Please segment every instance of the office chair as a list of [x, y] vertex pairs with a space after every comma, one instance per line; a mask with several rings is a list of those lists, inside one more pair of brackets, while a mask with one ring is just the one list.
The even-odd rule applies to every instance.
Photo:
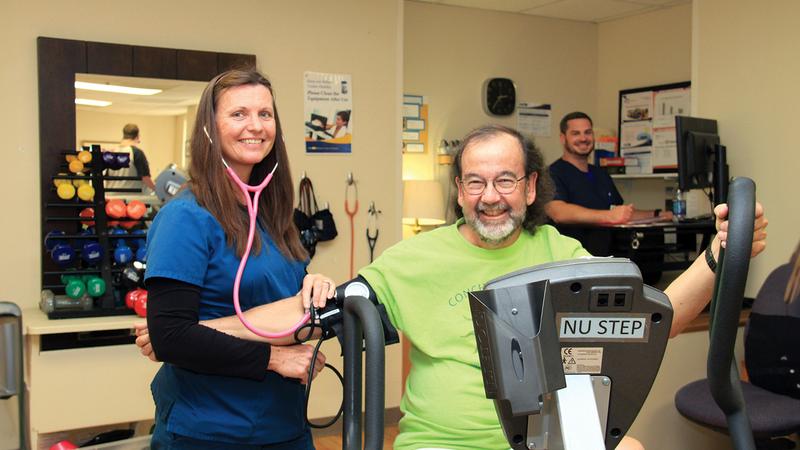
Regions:
[[[745, 364], [751, 381], [742, 383], [744, 398], [757, 448], [765, 450], [796, 448], [795, 443], [785, 437], [800, 432], [800, 339], [800, 299], [788, 304], [784, 300], [784, 294], [792, 268], [792, 263], [782, 265], [771, 272], [758, 293], [745, 330]], [[726, 417], [712, 398], [707, 378], [684, 385], [675, 395], [675, 404], [679, 413], [691, 421], [720, 432], [727, 432]]]

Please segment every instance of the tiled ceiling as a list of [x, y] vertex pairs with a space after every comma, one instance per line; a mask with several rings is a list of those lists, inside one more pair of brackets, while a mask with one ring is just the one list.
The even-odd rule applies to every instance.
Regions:
[[691, 0], [416, 0], [428, 3], [507, 12], [569, 20], [598, 23], [640, 14], [677, 5], [691, 3]]

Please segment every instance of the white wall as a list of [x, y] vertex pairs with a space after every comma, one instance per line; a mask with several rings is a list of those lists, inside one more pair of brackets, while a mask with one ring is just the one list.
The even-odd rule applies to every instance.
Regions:
[[436, 148], [442, 139], [460, 139], [471, 129], [489, 123], [499, 123], [513, 127], [517, 126], [516, 115], [495, 119], [484, 113], [481, 104], [482, 84], [488, 77], [510, 77], [516, 84], [518, 101], [551, 103], [553, 107], [553, 122], [550, 137], [536, 138], [536, 142], [542, 149], [548, 163], [560, 156], [561, 152], [558, 142], [558, 121], [563, 114], [579, 108], [594, 113], [597, 90], [597, 26], [593, 24], [407, 1], [405, 10], [404, 33], [404, 89], [406, 93], [426, 96], [429, 103], [429, 151], [424, 154], [406, 154], [403, 158], [403, 178], [440, 180], [445, 188], [450, 185], [449, 174], [450, 166], [438, 166], [435, 159]]
[[[0, 2], [0, 59], [7, 62], [0, 73], [0, 84], [5, 85], [4, 106], [0, 112], [0, 130], [9, 167], [0, 181], [6, 210], [16, 218], [0, 224], [0, 246], [5, 250], [0, 258], [0, 299], [16, 302], [23, 307], [35, 307], [39, 300], [41, 239], [40, 226], [39, 164], [36, 36], [174, 48], [255, 54], [260, 67], [273, 80], [295, 180], [303, 170], [314, 180], [320, 201], [329, 201], [341, 233], [333, 242], [320, 246], [310, 268], [343, 281], [349, 277], [349, 227], [343, 209], [346, 173], [352, 171], [359, 185], [361, 207], [355, 219], [356, 268], [368, 263], [368, 248], [363, 235], [367, 219], [366, 206], [373, 200], [382, 212], [377, 253], [400, 239], [401, 175], [399, 109], [402, 81], [402, 37], [403, 2], [395, 1], [342, 0], [333, 7], [329, 2], [309, 1], [300, 6], [290, 2], [245, 1], [229, 5], [210, 0], [140, 1], [132, 8], [114, 2], [88, 0], [76, 3], [53, 0], [9, 0]], [[359, 125], [354, 131], [352, 155], [305, 155], [303, 143], [303, 71], [315, 71], [352, 74], [354, 110]], [[341, 392], [329, 376], [316, 386], [311, 413], [316, 417], [334, 414]], [[387, 407], [399, 404], [399, 345], [387, 353]], [[339, 352], [336, 345], [324, 346], [328, 357], [335, 360]]]
[[800, 15], [800, 3], [790, 0], [761, 2], [711, 0], [695, 0], [692, 61], [693, 107], [698, 116], [717, 119], [722, 143], [727, 146], [731, 176], [748, 176], [756, 182], [758, 198], [765, 208], [770, 222], [767, 251], [752, 262], [747, 291], [752, 296], [771, 270], [788, 260], [800, 237], [800, 214], [797, 177], [800, 170], [800, 159], [797, 141], [794, 131], [800, 96], [797, 86], [797, 74], [800, 70], [800, 59], [795, 57], [800, 36], [797, 19]]
[[[691, 3], [640, 15], [602, 23], [598, 25], [597, 113], [592, 117], [596, 127], [617, 132], [619, 90], [686, 81], [691, 78], [691, 32], [692, 12]], [[666, 185], [676, 185], [676, 180], [666, 181], [662, 179], [615, 180], [617, 186], [626, 202], [631, 203], [642, 209], [664, 208], [664, 194]]]
[[[674, 405], [675, 394], [681, 387], [695, 380], [706, 378], [706, 360], [708, 344], [708, 331], [698, 331], [679, 335], [669, 341], [658, 375], [647, 399], [628, 434], [640, 440], [647, 450], [726, 450], [731, 448], [730, 437], [695, 424], [684, 418], [678, 413]], [[735, 350], [737, 362], [742, 359], [742, 346], [741, 327]]]
[[153, 180], [170, 163], [180, 164], [179, 160], [174, 160], [174, 155], [180, 151], [176, 147], [176, 142], [183, 130], [177, 127], [179, 116], [152, 116], [146, 115], [112, 114], [96, 111], [77, 110], [76, 115], [76, 145], [80, 146], [82, 142], [87, 141], [119, 142], [122, 138], [122, 128], [130, 122], [139, 125], [141, 142], [136, 146], [143, 150], [148, 161]]

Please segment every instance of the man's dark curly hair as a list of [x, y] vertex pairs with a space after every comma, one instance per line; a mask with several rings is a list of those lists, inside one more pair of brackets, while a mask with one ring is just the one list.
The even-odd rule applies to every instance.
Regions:
[[[544, 210], [544, 205], [552, 199], [554, 189], [546, 166], [541, 151], [537, 148], [532, 140], [525, 137], [516, 130], [502, 125], [490, 124], [473, 130], [466, 136], [458, 147], [454, 159], [454, 163], [452, 167], [452, 177], [454, 184], [457, 177], [462, 178], [462, 157], [465, 150], [471, 145], [487, 141], [498, 136], [505, 134], [515, 138], [523, 151], [525, 171], [526, 178], [533, 173], [537, 173], [536, 190], [536, 197], [534, 202], [526, 208], [526, 216], [523, 222], [523, 228], [533, 234], [538, 226], [547, 222], [548, 218]], [[452, 201], [456, 218], [463, 218], [463, 211], [455, 196]]]

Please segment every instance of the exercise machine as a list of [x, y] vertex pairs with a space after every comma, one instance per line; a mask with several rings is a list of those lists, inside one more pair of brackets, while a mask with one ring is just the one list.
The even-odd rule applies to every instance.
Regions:
[[21, 450], [28, 450], [27, 429], [27, 416], [25, 411], [26, 393], [23, 371], [23, 350], [22, 317], [21, 310], [16, 304], [8, 302], [0, 302], [0, 361], [2, 365], [0, 369], [0, 399], [9, 399], [16, 396], [18, 406], [17, 415], [19, 435], [19, 445]]
[[616, 447], [635, 419], [651, 387], [660, 366], [672, 323], [672, 308], [666, 295], [642, 282], [640, 272], [634, 263], [622, 258], [586, 258], [545, 264], [513, 273], [486, 283], [485, 290], [470, 293], [470, 304], [486, 394], [493, 399], [506, 438], [513, 449], [594, 450]]
[[[505, 435], [512, 449], [583, 450], [614, 449], [627, 432], [645, 400], [661, 364], [672, 320], [672, 308], [665, 293], [642, 283], [639, 269], [629, 260], [613, 258], [590, 258], [545, 264], [516, 272], [488, 282], [484, 290], [470, 293], [470, 304], [486, 394], [493, 401]], [[752, 244], [754, 221], [755, 187], [750, 179], [737, 179], [730, 184], [728, 251], [721, 251], [711, 308], [712, 320], [708, 370], [714, 397], [727, 416], [735, 449], [753, 449], [752, 435], [743, 402], [733, 351]]]

